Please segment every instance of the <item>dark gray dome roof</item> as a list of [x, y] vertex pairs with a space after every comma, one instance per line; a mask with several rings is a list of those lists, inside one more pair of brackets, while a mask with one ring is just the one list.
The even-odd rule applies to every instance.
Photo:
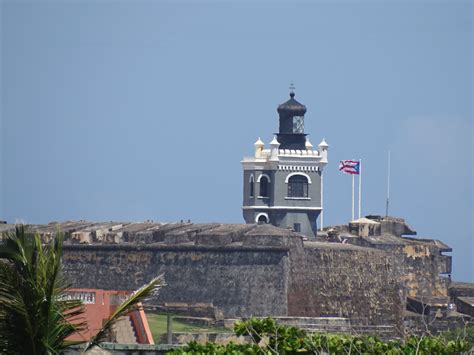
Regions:
[[293, 115], [301, 116], [305, 114], [306, 112], [306, 106], [298, 102], [294, 97], [295, 96], [294, 92], [290, 92], [290, 99], [287, 101], [283, 103], [278, 106], [277, 110], [279, 114], [284, 113], [290, 113]]

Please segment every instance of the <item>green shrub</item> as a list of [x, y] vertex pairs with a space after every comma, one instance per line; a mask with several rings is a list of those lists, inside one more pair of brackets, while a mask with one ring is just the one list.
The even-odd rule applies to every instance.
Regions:
[[226, 345], [220, 345], [213, 343], [200, 344], [194, 341], [192, 341], [186, 346], [182, 348], [176, 349], [167, 354], [212, 354], [218, 355], [223, 354], [230, 354], [234, 355], [241, 354], [247, 355], [258, 354], [264, 354], [261, 348], [254, 344], [238, 344], [230, 343]]
[[471, 346], [474, 346], [474, 325], [470, 325], [465, 327], [445, 332], [445, 333], [441, 334], [441, 336], [447, 340], [454, 340], [463, 339], [467, 341], [468, 341]]
[[458, 353], [469, 350], [471, 346], [467, 340], [460, 337], [449, 339], [444, 336], [435, 337], [419, 336], [411, 336], [403, 342], [397, 341], [391, 341], [385, 342], [374, 336], [357, 336], [315, 333], [307, 334], [304, 330], [291, 326], [278, 325], [275, 320], [270, 318], [260, 319], [252, 318], [248, 320], [236, 322], [234, 329], [236, 336], [248, 336], [253, 343], [239, 345], [231, 343], [225, 346], [209, 343], [202, 345], [193, 341], [183, 348], [174, 350], [171, 354], [287, 354], [319, 354], [323, 353], [336, 354], [357, 354], [418, 355], [436, 354], [445, 355]]

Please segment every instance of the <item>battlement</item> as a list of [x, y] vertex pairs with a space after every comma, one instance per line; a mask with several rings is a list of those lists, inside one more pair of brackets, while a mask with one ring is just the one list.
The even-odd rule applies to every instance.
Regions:
[[[114, 222], [67, 221], [63, 222], [52, 222], [46, 225], [33, 225], [29, 226], [31, 230], [39, 234], [46, 243], [59, 231], [65, 234], [65, 245], [115, 245], [119, 244], [136, 245], [171, 246], [169, 245], [198, 246], [261, 247], [284, 246], [288, 244], [288, 238], [295, 238], [301, 241], [302, 236], [287, 229], [278, 228], [271, 225], [229, 224], [214, 223], [196, 224], [188, 222], [168, 223], [162, 223], [150, 221], [140, 222]], [[0, 232], [14, 230], [14, 225], [4, 224]]]
[[306, 144], [306, 149], [279, 149], [279, 142], [275, 139], [270, 143], [271, 149], [264, 149], [264, 144], [259, 138], [255, 144], [255, 153], [253, 157], [244, 157], [242, 163], [244, 167], [252, 167], [252, 164], [259, 163], [274, 163], [280, 161], [286, 161], [299, 162], [310, 163], [320, 165], [321, 167], [327, 164], [327, 143], [323, 140], [318, 147], [318, 150], [313, 150], [313, 146], [307, 139]]
[[[302, 157], [317, 158], [321, 158], [321, 155], [319, 151], [310, 149], [311, 150], [289, 149], [278, 149], [278, 157]], [[245, 157], [243, 161], [254, 161], [254, 159], [261, 159], [268, 160], [271, 156], [271, 149], [263, 149], [259, 150], [255, 157]]]

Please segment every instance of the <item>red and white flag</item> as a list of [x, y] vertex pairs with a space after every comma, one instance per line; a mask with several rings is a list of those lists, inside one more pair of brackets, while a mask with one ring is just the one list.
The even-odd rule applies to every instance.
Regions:
[[359, 175], [360, 173], [360, 161], [352, 160], [341, 160], [339, 166], [339, 170], [345, 173], [351, 174], [354, 175]]

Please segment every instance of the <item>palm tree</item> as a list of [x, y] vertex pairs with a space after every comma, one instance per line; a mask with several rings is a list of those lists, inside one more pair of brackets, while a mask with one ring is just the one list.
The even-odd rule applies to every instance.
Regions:
[[[63, 350], [77, 343], [65, 340], [71, 335], [86, 329], [87, 325], [83, 317], [84, 307], [80, 300], [69, 300], [64, 297], [69, 286], [61, 273], [61, 259], [64, 234], [57, 232], [51, 244], [43, 245], [40, 235], [28, 232], [25, 226], [17, 225], [14, 232], [4, 234], [0, 249], [0, 353], [41, 355], [46, 354], [58, 354]], [[104, 341], [111, 327], [116, 320], [134, 309], [138, 303], [143, 301], [158, 289], [161, 284], [161, 277], [157, 277], [134, 293], [122, 304], [105, 324], [103, 328], [87, 343], [86, 350]]]

